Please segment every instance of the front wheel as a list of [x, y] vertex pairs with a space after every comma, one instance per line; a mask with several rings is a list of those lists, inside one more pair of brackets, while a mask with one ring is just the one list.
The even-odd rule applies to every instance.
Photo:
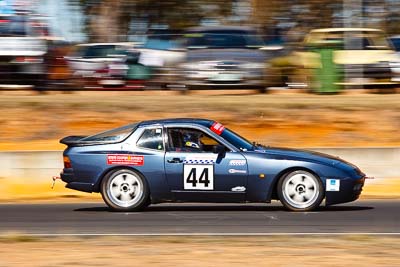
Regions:
[[286, 208], [292, 211], [310, 211], [316, 209], [321, 203], [324, 197], [324, 193], [323, 186], [321, 181], [318, 177], [311, 173], [303, 170], [298, 170], [289, 173], [278, 181], [278, 195], [281, 202]]
[[148, 205], [149, 201], [149, 191], [148, 186], [145, 180], [141, 175], [136, 172], [129, 169], [119, 169], [109, 173], [103, 180], [101, 184], [101, 192], [103, 199], [108, 206], [113, 209], [119, 211], [137, 211], [142, 209]]

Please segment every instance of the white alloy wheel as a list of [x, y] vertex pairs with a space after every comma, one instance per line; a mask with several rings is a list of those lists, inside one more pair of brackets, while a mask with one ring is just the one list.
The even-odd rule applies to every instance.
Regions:
[[299, 211], [306, 211], [314, 209], [319, 206], [324, 196], [322, 184], [318, 177], [306, 171], [299, 170], [290, 173], [280, 180], [278, 184], [278, 194], [282, 203], [290, 210]]
[[112, 172], [104, 178], [101, 188], [101, 192], [104, 200], [111, 208], [118, 210], [137, 210], [145, 206], [148, 198], [148, 191], [147, 186], [143, 178], [137, 173], [131, 170], [127, 169], [121, 169]]

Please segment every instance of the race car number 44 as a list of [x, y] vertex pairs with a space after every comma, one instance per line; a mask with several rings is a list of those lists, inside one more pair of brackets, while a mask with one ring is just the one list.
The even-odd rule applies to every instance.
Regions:
[[184, 181], [183, 180], [185, 190], [214, 190], [214, 166], [211, 164], [184, 164], [184, 173], [183, 177]]

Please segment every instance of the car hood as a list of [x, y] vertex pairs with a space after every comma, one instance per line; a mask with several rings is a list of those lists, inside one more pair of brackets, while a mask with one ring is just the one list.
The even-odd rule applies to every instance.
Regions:
[[219, 61], [224, 60], [237, 61], [260, 62], [264, 62], [266, 58], [265, 53], [259, 50], [240, 48], [235, 49], [203, 49], [189, 50], [187, 53], [187, 61], [191, 62], [202, 61]]
[[323, 153], [308, 150], [294, 149], [274, 147], [259, 147], [255, 152], [269, 154], [270, 156], [275, 157], [282, 159], [300, 160], [315, 161], [331, 165], [340, 164], [338, 163], [351, 164], [338, 157]]
[[313, 151], [305, 150], [284, 148], [268, 147], [260, 146], [254, 151], [257, 153], [268, 155], [269, 158], [272, 158], [286, 160], [295, 160], [313, 162], [317, 163], [336, 167], [345, 171], [356, 177], [361, 177], [366, 176], [357, 166], [338, 157], [323, 153]]

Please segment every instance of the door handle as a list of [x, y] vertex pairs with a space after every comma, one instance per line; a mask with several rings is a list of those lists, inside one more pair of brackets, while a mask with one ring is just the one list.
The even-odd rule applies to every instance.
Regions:
[[172, 159], [167, 160], [168, 163], [181, 163], [184, 161], [179, 158], [174, 158]]

